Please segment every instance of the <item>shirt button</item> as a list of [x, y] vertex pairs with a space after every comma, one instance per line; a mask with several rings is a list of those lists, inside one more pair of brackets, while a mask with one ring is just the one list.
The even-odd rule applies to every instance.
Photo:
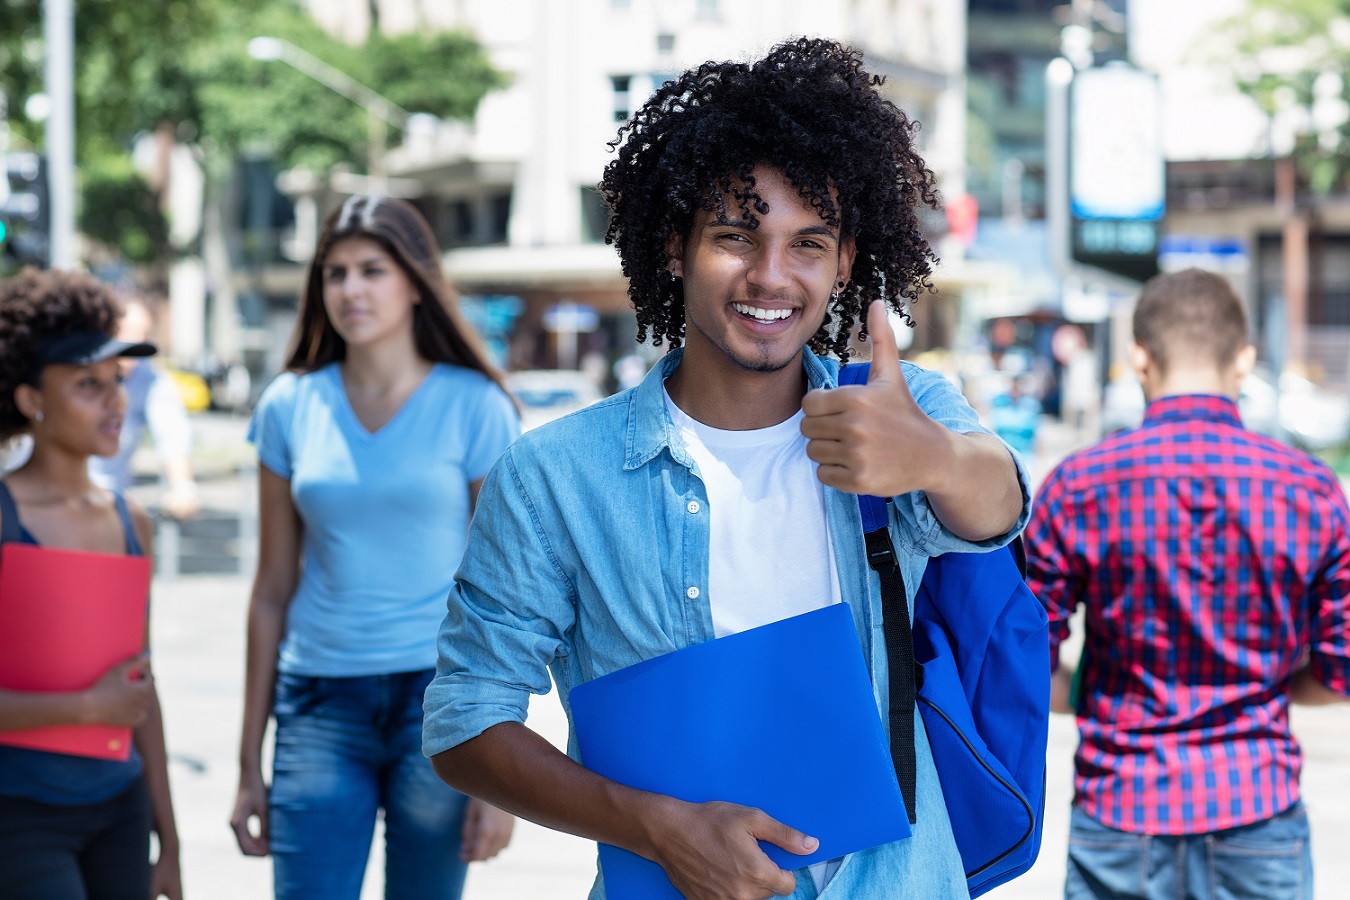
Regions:
[[687, 511], [691, 514], [697, 514], [701, 509], [699, 502], [695, 500], [690, 500], [687, 505]]
[[690, 600], [697, 599], [700, 595], [700, 589], [696, 586], [690, 586], [685, 593]]

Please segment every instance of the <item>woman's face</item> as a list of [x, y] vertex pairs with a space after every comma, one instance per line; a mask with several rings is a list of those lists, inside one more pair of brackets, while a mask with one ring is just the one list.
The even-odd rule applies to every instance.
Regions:
[[404, 271], [378, 242], [367, 238], [353, 237], [340, 240], [330, 248], [321, 267], [323, 303], [330, 322], [349, 347], [371, 347], [389, 341], [405, 342], [411, 339], [414, 307], [422, 300], [415, 286]]
[[44, 368], [31, 398], [34, 413], [41, 412], [41, 422], [33, 415], [33, 440], [59, 445], [75, 455], [112, 456], [118, 451], [120, 435], [128, 403], [119, 360], [115, 358], [90, 365], [52, 364]]

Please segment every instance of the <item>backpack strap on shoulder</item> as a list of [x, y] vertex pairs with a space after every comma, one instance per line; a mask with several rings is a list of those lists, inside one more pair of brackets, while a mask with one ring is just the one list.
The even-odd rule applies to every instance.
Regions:
[[0, 543], [18, 543], [25, 542], [24, 530], [20, 521], [16, 503], [7, 485], [0, 479]]
[[[917, 690], [917, 673], [914, 656], [913, 639], [906, 588], [888, 528], [888, 501], [876, 496], [858, 495], [858, 501], [862, 518], [868, 565], [878, 573], [881, 589], [883, 628], [888, 666], [890, 747], [892, 759], [910, 823], [916, 824], [916, 792], [917, 768], [914, 721]], [[866, 383], [870, 369], [870, 363], [842, 366], [837, 380], [840, 385]]]
[[892, 759], [910, 823], [917, 823], [916, 796], [917, 768], [914, 721], [917, 686], [912, 630], [904, 581], [888, 528], [887, 502], [878, 497], [865, 495], [857, 497], [863, 518], [868, 565], [878, 573], [882, 602], [882, 622], [888, 665], [890, 745]]

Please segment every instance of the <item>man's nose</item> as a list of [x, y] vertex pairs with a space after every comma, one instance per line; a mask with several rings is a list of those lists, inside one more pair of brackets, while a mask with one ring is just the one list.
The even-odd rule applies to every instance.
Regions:
[[785, 287], [790, 279], [790, 267], [786, 248], [779, 247], [772, 244], [766, 244], [755, 253], [752, 264], [747, 273], [747, 280], [756, 285], [767, 293], [775, 293]]

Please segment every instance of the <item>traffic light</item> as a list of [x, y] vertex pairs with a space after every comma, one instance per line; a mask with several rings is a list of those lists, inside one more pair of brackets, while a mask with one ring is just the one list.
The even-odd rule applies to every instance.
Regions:
[[49, 257], [49, 214], [46, 158], [31, 152], [11, 152], [4, 156], [5, 190], [0, 189], [0, 253], [7, 269], [29, 265], [46, 268]]

